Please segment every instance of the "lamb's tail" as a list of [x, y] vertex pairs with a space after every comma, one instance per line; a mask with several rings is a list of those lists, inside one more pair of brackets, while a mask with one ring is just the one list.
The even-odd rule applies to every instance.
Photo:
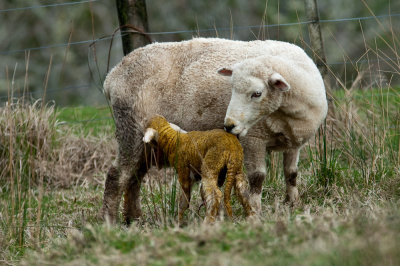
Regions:
[[224, 203], [226, 211], [229, 217], [232, 218], [231, 196], [231, 194], [232, 188], [235, 182], [235, 175], [228, 167], [226, 182], [224, 192]]

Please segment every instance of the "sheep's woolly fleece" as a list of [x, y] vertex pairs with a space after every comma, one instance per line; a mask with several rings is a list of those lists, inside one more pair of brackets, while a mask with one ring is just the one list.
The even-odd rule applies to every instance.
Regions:
[[[163, 115], [167, 120], [189, 131], [223, 128], [225, 115], [234, 88], [238, 84], [234, 77], [236, 72], [251, 75], [242, 77], [253, 80], [262, 75], [278, 72], [290, 86], [290, 90], [281, 93], [276, 104], [272, 104], [263, 110], [266, 105], [261, 105], [257, 113], [260, 117], [257, 123], [249, 129], [247, 135], [241, 139], [244, 151], [244, 162], [250, 185], [251, 201], [256, 203], [256, 209], [260, 210], [262, 184], [266, 175], [265, 159], [267, 150], [284, 150], [285, 172], [287, 191], [290, 201], [296, 200], [295, 193], [289, 193], [292, 190], [296, 191], [297, 161], [299, 150], [314, 134], [326, 116], [327, 104], [323, 82], [320, 73], [310, 57], [299, 47], [289, 43], [269, 40], [245, 42], [213, 38], [212, 39], [199, 38], [188, 41], [169, 43], [156, 43], [137, 49], [125, 57], [108, 75], [104, 84], [104, 92], [109, 99], [112, 106], [116, 124], [116, 135], [119, 147], [115, 169], [110, 169], [106, 184], [102, 211], [113, 220], [116, 216], [122, 191], [129, 193], [132, 200], [129, 216], [140, 217], [141, 211], [139, 194], [141, 177], [146, 173], [141, 170], [145, 155], [142, 140], [145, 128], [150, 118], [157, 114]], [[235, 74], [231, 78], [218, 74], [218, 69], [231, 68]], [[258, 68], [253, 77], [253, 72], [240, 71], [246, 69], [247, 65], [257, 66], [265, 64], [266, 69]], [[133, 173], [137, 176], [138, 184], [126, 190]]]

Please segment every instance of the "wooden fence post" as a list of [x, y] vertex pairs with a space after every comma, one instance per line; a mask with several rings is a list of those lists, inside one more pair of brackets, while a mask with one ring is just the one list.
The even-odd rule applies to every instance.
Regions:
[[317, 4], [317, 0], [304, 0], [306, 13], [308, 20], [312, 22], [308, 24], [309, 35], [311, 44], [314, 56], [314, 60], [322, 75], [327, 91], [330, 91], [330, 86], [328, 73], [328, 69], [326, 63], [326, 59], [321, 31], [319, 21], [320, 21], [319, 17], [319, 13]]
[[119, 23], [121, 27], [123, 49], [124, 55], [126, 55], [136, 48], [141, 47], [149, 43], [149, 39], [142, 34], [138, 34], [132, 33], [124, 34], [124, 30], [123, 26], [130, 25], [144, 32], [148, 32], [148, 20], [147, 15], [146, 4], [145, 0], [116, 0], [117, 9], [118, 13]]

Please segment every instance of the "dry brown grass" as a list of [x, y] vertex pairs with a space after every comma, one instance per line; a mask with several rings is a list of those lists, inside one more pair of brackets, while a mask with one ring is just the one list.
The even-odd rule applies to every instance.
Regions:
[[37, 183], [40, 176], [44, 181], [56, 187], [68, 187], [86, 182], [90, 182], [98, 184], [102, 182], [95, 176], [106, 171], [115, 156], [115, 141], [109, 137], [96, 137], [92, 136], [80, 137], [73, 133], [75, 128], [58, 125], [54, 106], [50, 105], [43, 107], [40, 100], [31, 105], [20, 102], [9, 104], [0, 109], [0, 140], [1, 146], [0, 159], [0, 176], [12, 176], [13, 171], [20, 171], [26, 168], [32, 181]]

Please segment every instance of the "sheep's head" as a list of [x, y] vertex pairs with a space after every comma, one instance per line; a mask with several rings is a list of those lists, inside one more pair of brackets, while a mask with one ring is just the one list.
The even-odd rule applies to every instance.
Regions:
[[278, 73], [265, 63], [255, 59], [248, 59], [238, 64], [234, 65], [232, 69], [223, 68], [218, 71], [219, 74], [226, 76], [231, 77], [232, 90], [232, 94], [225, 118], [224, 124], [226, 131], [241, 136], [245, 136], [250, 128], [254, 125], [261, 119], [269, 115], [280, 107], [284, 93], [290, 90], [290, 86], [286, 80]]

